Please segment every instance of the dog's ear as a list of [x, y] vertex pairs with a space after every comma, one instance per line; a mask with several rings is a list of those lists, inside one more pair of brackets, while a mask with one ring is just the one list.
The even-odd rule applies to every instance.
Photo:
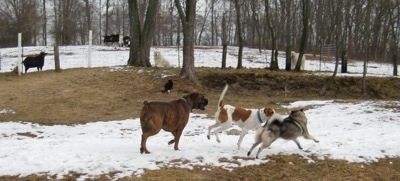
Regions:
[[264, 114], [269, 117], [273, 115], [275, 112], [275, 110], [274, 109], [269, 107], [265, 107], [264, 110]]

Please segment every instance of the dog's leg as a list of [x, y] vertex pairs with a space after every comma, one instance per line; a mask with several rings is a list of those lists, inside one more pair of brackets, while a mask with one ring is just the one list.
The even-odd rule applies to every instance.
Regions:
[[306, 139], [312, 140], [317, 143], [319, 143], [319, 140], [315, 139], [313, 136], [308, 133], [308, 132], [309, 131], [305, 132], [304, 137]]
[[270, 146], [273, 142], [279, 138], [279, 134], [276, 133], [271, 131], [272, 130], [267, 130], [269, 131], [263, 131], [261, 135], [260, 136], [260, 140], [261, 140], [263, 144], [260, 147], [256, 155], [257, 160], [259, 158], [259, 154], [260, 154], [262, 150]]
[[252, 146], [249, 151], [248, 150], [247, 156], [251, 156], [250, 155], [254, 148], [260, 144], [261, 142], [262, 144], [262, 140], [260, 139], [256, 140], [256, 141]]
[[300, 143], [297, 139], [296, 137], [295, 139], [292, 140], [296, 143], [296, 144], [301, 151], [303, 149], [300, 144]]
[[243, 128], [240, 135], [239, 139], [237, 143], [238, 149], [240, 149], [241, 142], [242, 142], [244, 137], [247, 133], [248, 130], [245, 128]]
[[174, 136], [174, 140], [169, 141], [168, 145], [169, 143], [169, 145], [173, 143], [175, 143], [174, 148], [175, 150], [179, 150], [178, 146], [181, 134], [182, 134], [182, 131], [184, 129], [179, 129], [177, 130], [182, 130], [180, 131], [172, 132], [172, 133]]
[[260, 147], [256, 155], [257, 160], [259, 158], [259, 154], [260, 154], [262, 150], [270, 146], [276, 139], [270, 138], [271, 139], [263, 140], [262, 139], [263, 143]]
[[158, 130], [159, 131], [155, 130], [151, 130], [147, 132], [144, 132], [142, 135], [141, 145], [140, 152], [142, 155], [143, 153], [143, 152], [147, 154], [151, 153], [147, 150], [146, 144], [147, 140], [147, 138], [150, 136], [152, 136], [158, 133], [160, 131]]
[[219, 135], [218, 137], [219, 132], [223, 131], [227, 129], [232, 125], [228, 124], [224, 124], [226, 123], [220, 125], [222, 126], [218, 128], [219, 129], [214, 130], [214, 134], [215, 134], [217, 141], [218, 142], [220, 142]]
[[213, 129], [221, 125], [220, 124], [220, 123], [216, 121], [216, 123], [210, 126], [209, 125], [208, 131], [207, 138], [210, 139], [211, 131]]
[[147, 133], [143, 133], [145, 134], [142, 134], [141, 145], [140, 152], [142, 155], [144, 151], [145, 154], [147, 154], [151, 153], [147, 150], [146, 146], [146, 142], [149, 135]]
[[[146, 144], [148, 136], [149, 137], [157, 134], [161, 129], [161, 125], [159, 126], [155, 124], [153, 124], [153, 119], [149, 119], [149, 121], [142, 121], [141, 119], [142, 131], [142, 135], [141, 144], [140, 153], [143, 154], [143, 152], [147, 154], [151, 153], [147, 150]], [[145, 125], [147, 126], [144, 126]]]

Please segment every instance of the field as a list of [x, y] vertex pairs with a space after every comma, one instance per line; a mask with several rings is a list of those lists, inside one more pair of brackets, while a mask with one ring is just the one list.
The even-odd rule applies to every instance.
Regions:
[[[262, 105], [273, 105], [277, 111], [284, 112], [286, 108], [280, 107], [278, 103], [286, 103], [301, 100], [322, 100], [333, 99], [348, 102], [355, 102], [363, 100], [391, 100], [398, 101], [400, 97], [400, 79], [388, 77], [368, 77], [366, 93], [361, 93], [361, 77], [337, 77], [329, 89], [325, 96], [320, 96], [319, 91], [323, 84], [327, 80], [327, 76], [280, 71], [272, 72], [265, 69], [240, 69], [197, 68], [196, 73], [200, 81], [199, 86], [179, 76], [179, 68], [170, 69], [150, 68], [120, 67], [116, 68], [84, 68], [68, 69], [57, 72], [51, 70], [18, 76], [12, 73], [0, 73], [0, 109], [5, 107], [16, 112], [12, 114], [0, 114], [0, 122], [15, 121], [31, 122], [43, 125], [73, 125], [99, 121], [120, 120], [138, 117], [144, 100], [170, 101], [190, 92], [195, 91], [204, 93], [210, 101], [205, 114], [211, 118], [216, 108], [216, 101], [226, 81], [230, 86], [229, 93], [225, 101], [248, 107], [258, 107]], [[312, 158], [316, 162], [311, 164], [298, 155], [277, 155], [268, 157], [269, 161], [260, 165], [246, 166], [235, 168], [230, 171], [214, 166], [205, 167], [199, 166], [192, 169], [187, 169], [168, 167], [158, 170], [148, 170], [140, 177], [133, 176], [125, 177], [121, 180], [260, 180], [398, 180], [400, 171], [400, 161], [399, 157], [391, 158], [385, 158], [373, 163], [350, 163], [345, 160]], [[57, 179], [54, 175], [38, 175], [34, 174], [22, 177], [1, 175], [0, 180], [38, 180]], [[175, 86], [173, 92], [168, 95], [160, 92], [167, 79], [173, 79]], [[119, 170], [99, 176], [97, 180], [108, 180]], [[81, 173], [76, 172], [67, 175], [62, 179], [67, 180], [79, 178]], [[254, 159], [245, 157], [237, 159]], [[394, 107], [399, 112], [400, 107]], [[222, 157], [220, 162], [224, 162]]]

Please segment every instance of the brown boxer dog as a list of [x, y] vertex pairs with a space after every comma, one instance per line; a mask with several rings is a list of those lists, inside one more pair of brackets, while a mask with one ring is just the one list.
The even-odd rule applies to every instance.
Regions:
[[188, 122], [189, 117], [189, 113], [194, 109], [205, 110], [205, 106], [208, 104], [208, 100], [202, 94], [198, 93], [192, 93], [181, 98], [170, 102], [150, 102], [144, 101], [144, 105], [141, 111], [140, 120], [142, 131], [142, 135], [140, 153], [143, 154], [143, 152], [147, 154], [150, 153], [147, 149], [146, 144], [147, 138], [156, 134], [162, 129], [172, 133], [174, 137], [174, 139], [168, 142], [169, 145], [175, 143], [174, 148], [175, 150], [179, 150], [178, 146], [180, 137], [185, 127]]

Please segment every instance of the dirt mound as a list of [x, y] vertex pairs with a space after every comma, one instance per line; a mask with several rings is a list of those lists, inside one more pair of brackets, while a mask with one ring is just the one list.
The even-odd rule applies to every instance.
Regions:
[[[58, 72], [50, 71], [34, 72], [19, 76], [11, 73], [0, 74], [0, 110], [11, 110], [16, 113], [1, 114], [0, 121], [26, 121], [47, 124], [69, 124], [84, 123], [94, 121], [120, 120], [134, 117], [138, 117], [144, 101], [169, 101], [177, 99], [193, 91], [203, 92], [210, 101], [206, 113], [212, 117], [216, 109], [216, 102], [225, 83], [230, 84], [229, 90], [225, 99], [227, 103], [252, 107], [260, 107], [266, 105], [275, 106], [279, 111], [280, 107], [277, 103], [282, 103], [296, 100], [313, 99], [391, 99], [398, 100], [400, 96], [400, 78], [384, 78], [368, 77], [366, 81], [367, 89], [365, 94], [361, 93], [362, 78], [356, 77], [337, 77], [329, 89], [325, 96], [320, 96], [319, 91], [323, 84], [329, 77], [324, 76], [282, 71], [271, 71], [263, 69], [222, 69], [202, 68], [196, 69], [196, 73], [199, 78], [201, 87], [179, 76], [180, 69], [139, 68], [127, 67], [120, 68], [69, 69]], [[171, 94], [162, 93], [161, 90], [168, 79], [172, 79], [174, 83], [174, 88]]]

